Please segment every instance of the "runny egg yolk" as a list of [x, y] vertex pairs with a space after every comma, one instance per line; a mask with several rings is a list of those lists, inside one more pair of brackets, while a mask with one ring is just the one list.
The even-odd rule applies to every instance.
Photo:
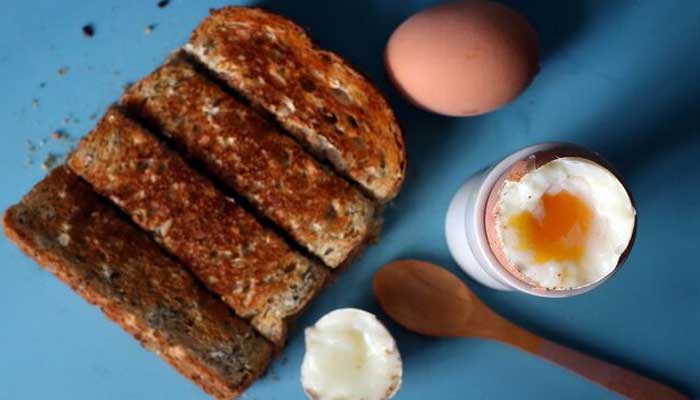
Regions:
[[540, 264], [550, 261], [564, 262], [569, 261], [579, 263], [585, 254], [585, 247], [591, 227], [594, 214], [590, 207], [582, 199], [567, 191], [563, 190], [553, 194], [545, 193], [541, 198], [541, 213], [535, 215], [529, 211], [524, 211], [509, 218], [508, 223], [516, 231], [521, 249], [533, 252], [534, 262]]

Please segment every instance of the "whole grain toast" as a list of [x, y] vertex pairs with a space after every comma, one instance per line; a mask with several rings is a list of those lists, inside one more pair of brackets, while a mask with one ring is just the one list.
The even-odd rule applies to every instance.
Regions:
[[317, 48], [303, 29], [288, 19], [263, 10], [243, 7], [225, 7], [214, 11], [196, 28], [184, 49], [245, 97], [253, 104], [266, 110], [274, 116], [278, 122], [317, 155], [326, 159], [342, 173], [358, 183], [382, 203], [390, 201], [398, 193], [405, 174], [405, 150], [401, 131], [392, 110], [383, 96], [369, 81], [334, 53]]
[[227, 185], [254, 206], [257, 211], [282, 228], [295, 240], [331, 267], [337, 267], [361, 247], [376, 230], [375, 208], [372, 202], [350, 184], [319, 163], [291, 138], [281, 133], [255, 111], [237, 101], [213, 82], [195, 70], [193, 66], [181, 57], [175, 58], [128, 89], [120, 102], [131, 114], [174, 141], [177, 147], [201, 163]]
[[225, 304], [201, 287], [184, 267], [164, 254], [148, 235], [124, 220], [78, 177], [64, 167], [58, 167], [17, 204], [6, 211], [3, 220], [6, 235], [28, 255], [72, 288], [87, 301], [101, 308], [106, 315], [132, 335], [147, 349], [156, 352], [172, 366], [217, 399], [230, 399], [237, 396], [265, 371], [272, 354], [272, 345], [263, 338], [246, 322], [232, 314]]
[[143, 128], [112, 107], [91, 133], [80, 141], [78, 148], [68, 161], [70, 168], [89, 182], [97, 191], [110, 199], [129, 215], [136, 224], [150, 232], [163, 247], [186, 264], [204, 284], [217, 294], [242, 317], [248, 319], [266, 337], [277, 345], [283, 345], [286, 335], [286, 321], [299, 313], [324, 285], [329, 274], [329, 269], [291, 249], [287, 243], [271, 230], [263, 226], [250, 214], [229, 198], [220, 193], [212, 183], [197, 173], [180, 157]]

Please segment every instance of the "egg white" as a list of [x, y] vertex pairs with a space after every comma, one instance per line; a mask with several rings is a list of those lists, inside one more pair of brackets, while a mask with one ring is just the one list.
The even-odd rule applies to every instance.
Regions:
[[[506, 181], [500, 194], [496, 208], [496, 230], [503, 252], [514, 267], [530, 281], [542, 287], [556, 289], [567, 289], [580, 287], [594, 282], [609, 274], [617, 265], [622, 254], [628, 246], [634, 231], [636, 211], [626, 190], [617, 177], [604, 167], [590, 160], [577, 157], [564, 157], [553, 160], [526, 174], [518, 181]], [[583, 257], [579, 262], [568, 261], [564, 262], [552, 261], [535, 264], [533, 252], [522, 248], [516, 231], [507, 225], [511, 217], [527, 210], [536, 216], [542, 213], [541, 197], [546, 193], [555, 194], [564, 189], [587, 203], [594, 215]]]
[[301, 370], [301, 380], [305, 391], [310, 398], [317, 400], [353, 399], [370, 400], [385, 400], [393, 397], [400, 387], [402, 374], [402, 363], [395, 341], [388, 331], [374, 315], [359, 309], [345, 308], [328, 313], [313, 326], [306, 329], [306, 350]]

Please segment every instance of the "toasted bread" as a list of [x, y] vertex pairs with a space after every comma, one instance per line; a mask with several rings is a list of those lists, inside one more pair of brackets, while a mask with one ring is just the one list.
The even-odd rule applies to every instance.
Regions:
[[284, 17], [258, 9], [239, 7], [226, 7], [212, 12], [196, 29], [184, 49], [245, 97], [253, 104], [266, 110], [276, 118], [278, 122], [317, 155], [326, 159], [338, 170], [357, 183], [382, 203], [389, 201], [398, 193], [405, 174], [405, 148], [400, 128], [387, 101], [369, 81], [334, 53], [317, 48], [299, 26]]
[[145, 348], [157, 353], [176, 369], [217, 399], [230, 399], [237, 396], [265, 371], [272, 354], [272, 345], [254, 331], [248, 323], [237, 317], [219, 300], [200, 286], [184, 267], [164, 254], [148, 235], [124, 220], [78, 177], [64, 167], [58, 167], [17, 204], [6, 211], [3, 221], [6, 235], [27, 254], [69, 286], [89, 302], [100, 307], [105, 314], [137, 339]]
[[77, 151], [68, 159], [69, 166], [92, 185], [96, 191], [109, 198], [131, 217], [135, 223], [152, 234], [163, 247], [190, 267], [197, 277], [236, 311], [239, 316], [246, 318], [266, 337], [277, 345], [284, 344], [286, 333], [286, 320], [299, 313], [324, 285], [329, 274], [328, 269], [291, 249], [287, 243], [271, 230], [263, 226], [250, 214], [232, 200], [217, 190], [212, 183], [197, 173], [180, 157], [143, 128], [114, 109], [110, 109], [92, 132], [80, 141]]
[[120, 102], [130, 113], [173, 140], [181, 150], [201, 163], [227, 185], [254, 206], [257, 211], [282, 228], [295, 240], [331, 267], [338, 267], [352, 254], [358, 250], [375, 231], [374, 204], [350, 184], [319, 163], [291, 138], [281, 133], [255, 111], [237, 101], [211, 81], [196, 71], [192, 65], [181, 59], [175, 58], [138, 83], [129, 88]]

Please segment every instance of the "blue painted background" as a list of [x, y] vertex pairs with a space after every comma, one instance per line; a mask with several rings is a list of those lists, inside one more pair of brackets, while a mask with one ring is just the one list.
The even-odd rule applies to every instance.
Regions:
[[[405, 18], [435, 1], [368, 1], [337, 2], [268, 0], [256, 3], [290, 16], [309, 29], [323, 46], [338, 51], [371, 76], [389, 95], [405, 128], [410, 164], [404, 190], [387, 213], [382, 243], [374, 247], [309, 309], [297, 326], [305, 327], [333, 308], [353, 306], [380, 313], [369, 287], [373, 273], [383, 263], [402, 257], [419, 257], [457, 270], [448, 253], [443, 234], [443, 218], [451, 196], [469, 174], [523, 146], [546, 140], [569, 140], [588, 146], [610, 159], [627, 179], [638, 205], [639, 225], [636, 247], [621, 272], [596, 291], [577, 298], [553, 300], [496, 292], [470, 284], [495, 310], [534, 331], [676, 385], [696, 397], [700, 396], [700, 267], [698, 257], [700, 237], [700, 3], [696, 1], [506, 1], [528, 17], [542, 36], [543, 68], [532, 86], [516, 102], [497, 112], [477, 118], [453, 119], [431, 115], [408, 106], [388, 85], [382, 69], [382, 49], [390, 33]], [[52, 139], [33, 153], [33, 165], [27, 165], [27, 138], [37, 144], [55, 129], [64, 129], [75, 138], [84, 134], [96, 123], [89, 116], [100, 113], [120, 95], [122, 84], [139, 79], [159, 64], [170, 50], [183, 43], [207, 10], [230, 2], [173, 0], [165, 9], [156, 8], [156, 1], [3, 0], [0, 22], [0, 209], [14, 203], [44, 175], [39, 166], [47, 151], [62, 153], [69, 145]], [[91, 307], [2, 238], [0, 242], [0, 399], [205, 399], [205, 395]], [[614, 396], [556, 367], [502, 345], [476, 340], [438, 340], [419, 337], [389, 323], [405, 360], [405, 380], [397, 399], [609, 398]], [[267, 376], [250, 390], [245, 398], [263, 400], [302, 399], [298, 372], [303, 352], [303, 329], [293, 330], [289, 347]], [[94, 23], [95, 37], [83, 38], [81, 26]], [[156, 24], [152, 34], [143, 33], [149, 24]], [[58, 77], [59, 67], [67, 67], [67, 74]]]

